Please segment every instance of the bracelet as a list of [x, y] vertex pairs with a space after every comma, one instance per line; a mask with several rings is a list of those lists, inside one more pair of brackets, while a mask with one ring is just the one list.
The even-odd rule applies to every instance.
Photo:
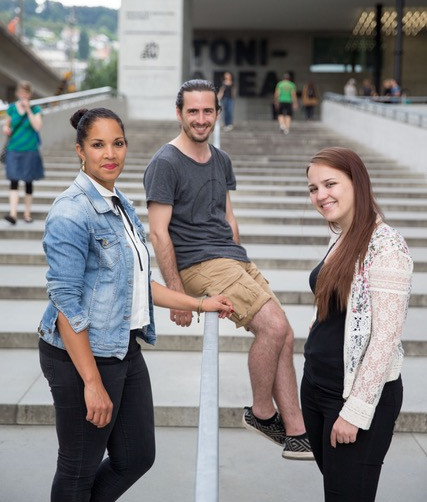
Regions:
[[206, 297], [201, 297], [199, 301], [199, 304], [197, 310], [197, 321], [199, 324], [200, 320], [200, 315], [202, 311], [202, 307], [203, 301], [205, 298]]

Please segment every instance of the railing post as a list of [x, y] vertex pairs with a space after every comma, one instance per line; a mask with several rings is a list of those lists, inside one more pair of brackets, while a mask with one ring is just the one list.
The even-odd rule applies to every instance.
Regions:
[[218, 117], [216, 124], [215, 123], [215, 128], [213, 134], [213, 146], [217, 147], [215, 148], [220, 148], [220, 120]]
[[205, 313], [204, 336], [201, 373], [198, 439], [196, 470], [195, 502], [218, 502], [219, 498], [219, 380], [218, 357], [218, 314], [214, 312]]

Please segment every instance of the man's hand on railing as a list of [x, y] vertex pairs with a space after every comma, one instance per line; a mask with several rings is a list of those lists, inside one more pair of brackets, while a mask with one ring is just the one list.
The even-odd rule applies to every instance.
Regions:
[[193, 315], [191, 311], [187, 311], [174, 309], [170, 309], [170, 320], [175, 323], [179, 326], [183, 327], [187, 327], [191, 325]]
[[[230, 300], [223, 295], [219, 295], [212, 297], [200, 298], [197, 309], [198, 317], [203, 312], [218, 312], [218, 317], [222, 319], [226, 317], [230, 318], [234, 312], [233, 306]], [[190, 311], [171, 309], [170, 312], [170, 317], [171, 321], [182, 327], [187, 327], [191, 325], [193, 315]]]
[[233, 306], [230, 300], [223, 295], [218, 295], [213, 297], [208, 297], [203, 300], [201, 307], [201, 312], [213, 312], [217, 311], [219, 318], [231, 317], [234, 312]]

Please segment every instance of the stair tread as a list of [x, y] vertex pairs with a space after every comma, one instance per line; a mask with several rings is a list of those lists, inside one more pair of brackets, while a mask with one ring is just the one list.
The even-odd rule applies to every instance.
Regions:
[[[47, 270], [47, 266], [25, 265], [0, 265], [0, 286], [13, 288], [22, 286], [29, 287], [45, 287], [46, 283], [45, 277]], [[278, 292], [303, 292], [310, 293], [308, 282], [308, 271], [304, 270], [264, 270], [261, 268], [262, 273], [268, 280], [273, 291]], [[427, 272], [414, 272], [412, 282], [412, 294], [416, 294], [427, 295]], [[154, 280], [163, 282], [158, 268], [152, 267], [152, 276]]]
[[[22, 300], [18, 302], [13, 300], [0, 300], [0, 317], [3, 321], [0, 326], [0, 333], [17, 334], [21, 333], [34, 335], [35, 340], [37, 328], [47, 304], [46, 300]], [[203, 336], [203, 324], [193, 321], [190, 327], [184, 328], [178, 326], [169, 320], [169, 309], [154, 307], [156, 330], [159, 336], [165, 335], [183, 338]], [[404, 329], [402, 340], [409, 341], [427, 342], [427, 332], [424, 328], [427, 317], [427, 308], [409, 307]], [[309, 305], [283, 305], [284, 309], [297, 338], [305, 339], [308, 333], [308, 327], [313, 314], [313, 307]], [[242, 328], [237, 329], [232, 321], [224, 320], [219, 323], [219, 336], [224, 337], [234, 337], [252, 340], [253, 336]], [[26, 316], [21, 316], [24, 311]]]
[[[322, 245], [308, 245], [260, 244], [249, 244], [245, 245], [249, 258], [255, 260], [253, 261], [270, 259], [279, 260], [304, 260], [308, 261], [317, 260], [322, 260], [326, 251], [326, 246]], [[12, 239], [2, 240], [0, 251], [0, 255], [5, 254], [27, 255], [44, 256], [43, 246], [40, 239], [28, 239], [24, 240]], [[427, 247], [414, 247], [411, 251], [411, 255], [414, 261], [423, 262], [427, 262]], [[148, 244], [151, 256], [154, 257], [154, 252], [151, 243]]]
[[[148, 351], [142, 350], [150, 372], [155, 406], [170, 407], [198, 407], [199, 397], [201, 352]], [[48, 385], [41, 372], [37, 349], [0, 349], [0, 364], [2, 371], [0, 378], [0, 404], [17, 404], [24, 406], [52, 404], [52, 400]], [[220, 392], [220, 407], [235, 407], [240, 408], [251, 402], [252, 398], [247, 367], [247, 355], [242, 353], [220, 353], [219, 358]], [[405, 385], [404, 400], [402, 410], [406, 412], [427, 414], [427, 392], [420, 392], [419, 381], [425, 381], [427, 369], [427, 357], [405, 358], [402, 374]], [[298, 382], [302, 377], [303, 356], [296, 354], [294, 359]]]

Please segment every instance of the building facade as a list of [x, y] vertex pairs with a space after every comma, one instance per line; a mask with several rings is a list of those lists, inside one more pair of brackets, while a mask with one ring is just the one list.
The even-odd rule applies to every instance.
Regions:
[[[241, 8], [247, 10], [246, 15], [232, 19], [233, 13], [222, 0], [215, 3], [218, 9], [230, 13], [228, 18], [210, 15], [206, 2], [186, 0], [123, 0], [120, 15], [120, 45], [119, 90], [128, 97], [130, 118], [173, 119], [175, 115], [173, 103], [180, 84], [190, 78], [206, 78], [219, 85], [224, 71], [230, 71], [235, 78], [238, 98], [236, 110], [237, 119], [265, 119], [271, 115], [271, 104], [275, 85], [285, 72], [291, 72], [299, 92], [305, 83], [313, 81], [321, 94], [328, 91], [342, 93], [347, 79], [354, 78], [360, 87], [365, 78], [373, 80], [374, 71], [379, 62], [382, 79], [394, 78], [396, 55], [396, 22], [394, 2], [385, 2], [381, 17], [382, 32], [380, 52], [376, 51], [375, 31], [372, 27], [374, 7], [362, 1], [345, 3], [356, 5], [351, 13], [331, 19], [329, 28], [325, 24], [324, 13], [317, 2], [306, 0], [302, 2], [319, 11], [318, 23], [313, 15], [306, 23], [300, 11], [294, 10], [295, 24], [293, 28], [293, 7], [288, 6], [288, 15], [283, 29], [277, 29], [277, 22], [272, 15], [272, 29], [256, 27], [265, 25], [265, 20], [250, 19], [252, 1], [235, 1], [232, 5], [241, 3]], [[425, 8], [406, 8], [403, 37], [401, 79], [402, 87], [408, 95], [427, 96], [427, 18], [427, 1], [423, 0]], [[278, 3], [264, 0], [265, 10]], [[414, 24], [418, 30], [408, 31]], [[380, 88], [376, 90], [380, 95], [384, 89]], [[343, 3], [336, 0], [337, 8]]]

